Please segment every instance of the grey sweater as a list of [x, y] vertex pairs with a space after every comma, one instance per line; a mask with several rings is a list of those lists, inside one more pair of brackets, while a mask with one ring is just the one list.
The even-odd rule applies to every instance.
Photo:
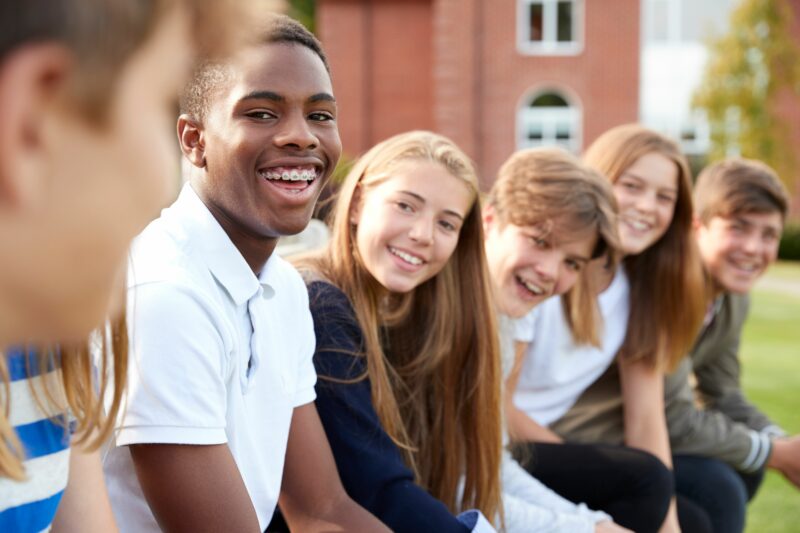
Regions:
[[[700, 334], [691, 352], [665, 380], [665, 398], [666, 416], [673, 454], [690, 454], [717, 458], [744, 472], [751, 472], [762, 468], [768, 459], [771, 451], [770, 437], [784, 433], [746, 398], [740, 387], [740, 363], [738, 354], [741, 331], [749, 309], [748, 296], [724, 294], [717, 303], [713, 317]], [[550, 427], [567, 440], [579, 442], [604, 442], [621, 444], [624, 440], [623, 406], [617, 365], [613, 364], [596, 382], [585, 391], [569, 412]], [[692, 387], [692, 375], [696, 383]]]

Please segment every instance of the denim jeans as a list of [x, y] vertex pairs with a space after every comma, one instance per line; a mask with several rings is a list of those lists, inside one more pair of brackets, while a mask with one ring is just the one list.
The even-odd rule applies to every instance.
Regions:
[[[741, 533], [744, 528], [747, 502], [754, 496], [764, 477], [763, 469], [750, 475], [738, 472], [730, 466], [716, 459], [689, 455], [674, 455], [673, 460], [676, 492], [679, 498], [686, 499], [703, 509], [707, 514], [715, 533]], [[684, 527], [684, 533], [693, 533]]]

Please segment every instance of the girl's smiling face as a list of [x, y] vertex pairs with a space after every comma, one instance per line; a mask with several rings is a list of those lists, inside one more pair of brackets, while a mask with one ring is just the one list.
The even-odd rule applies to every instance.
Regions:
[[619, 209], [619, 232], [622, 245], [622, 250], [625, 255], [636, 255], [650, 247], [665, 234], [672, 220], [678, 195], [678, 168], [672, 160], [656, 152], [651, 152], [639, 158], [619, 176], [613, 186]]
[[355, 240], [358, 253], [367, 271], [389, 292], [403, 293], [410, 291], [439, 273], [446, 264], [457, 246], [461, 227], [476, 197], [466, 182], [452, 175], [440, 164], [428, 161], [409, 160], [395, 167], [390, 176], [373, 186], [359, 185], [360, 196], [354, 202], [350, 220], [357, 226]]

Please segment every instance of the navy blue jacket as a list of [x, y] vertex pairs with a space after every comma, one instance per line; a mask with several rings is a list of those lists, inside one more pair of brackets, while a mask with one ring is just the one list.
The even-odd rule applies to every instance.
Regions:
[[372, 403], [369, 378], [352, 383], [339, 383], [326, 378], [350, 380], [366, 373], [366, 359], [351, 354], [363, 353], [363, 336], [348, 297], [336, 287], [327, 282], [315, 281], [308, 286], [311, 312], [313, 317], [317, 341], [314, 362], [318, 376], [316, 405], [330, 444], [342, 482], [349, 496], [397, 533], [409, 532], [464, 533], [470, 530], [450, 513], [446, 506], [414, 482], [413, 473], [405, 464], [400, 450], [383, 429]]

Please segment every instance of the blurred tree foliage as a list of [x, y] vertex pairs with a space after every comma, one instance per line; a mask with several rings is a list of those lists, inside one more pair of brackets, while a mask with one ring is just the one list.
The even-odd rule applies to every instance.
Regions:
[[712, 147], [709, 158], [715, 160], [732, 155], [760, 159], [768, 163], [788, 182], [796, 173], [796, 157], [790, 142], [788, 126], [777, 113], [774, 107], [775, 97], [782, 91], [788, 90], [800, 96], [800, 47], [791, 34], [790, 24], [795, 14], [785, 0], [741, 0], [731, 13], [728, 33], [709, 42], [710, 57], [701, 84], [693, 97], [693, 106], [705, 111], [710, 122]]
[[303, 25], [313, 33], [315, 30], [315, 0], [289, 0], [288, 5], [289, 3], [288, 15], [302, 23]]

